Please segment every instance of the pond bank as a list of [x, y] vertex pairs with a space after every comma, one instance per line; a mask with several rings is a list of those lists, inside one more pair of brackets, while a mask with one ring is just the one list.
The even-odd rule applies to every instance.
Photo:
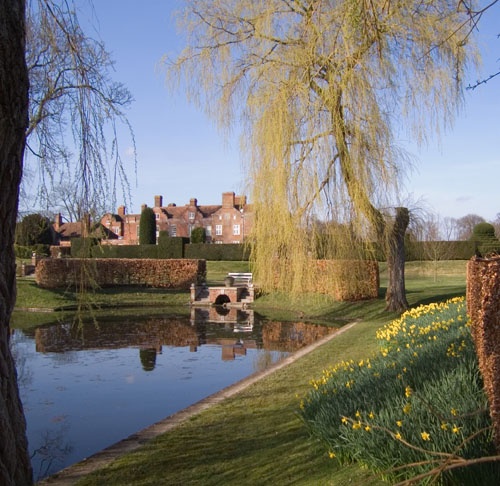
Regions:
[[72, 485], [89, 474], [109, 464], [121, 456], [131, 452], [143, 446], [149, 441], [173, 429], [194, 416], [213, 406], [221, 403], [226, 399], [234, 396], [258, 381], [287, 366], [331, 340], [352, 328], [358, 322], [354, 322], [341, 328], [337, 331], [287, 357], [266, 370], [256, 373], [247, 378], [216, 393], [144, 429], [109, 447], [100, 452], [45, 479], [36, 484], [41, 485], [54, 485], [61, 486]]

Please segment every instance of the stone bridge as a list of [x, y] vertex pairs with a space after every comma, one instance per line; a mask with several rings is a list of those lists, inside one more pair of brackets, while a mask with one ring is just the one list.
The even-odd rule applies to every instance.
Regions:
[[190, 301], [191, 305], [215, 305], [238, 306], [244, 307], [248, 304], [254, 302], [255, 294], [255, 289], [252, 283], [247, 284], [230, 286], [220, 286], [209, 287], [205, 285], [198, 285], [192, 284], [190, 288]]

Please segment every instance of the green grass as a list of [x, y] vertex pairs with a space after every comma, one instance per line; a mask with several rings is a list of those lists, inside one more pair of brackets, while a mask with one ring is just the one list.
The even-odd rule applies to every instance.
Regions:
[[[135, 452], [124, 456], [80, 481], [79, 485], [232, 485], [362, 485], [382, 484], [366, 470], [354, 465], [340, 467], [310, 435], [298, 415], [299, 398], [309, 391], [311, 379], [320, 377], [324, 368], [342, 360], [367, 358], [378, 348], [375, 332], [377, 328], [391, 321], [397, 315], [384, 312], [383, 288], [378, 300], [350, 303], [338, 303], [326, 297], [306, 296], [295, 298], [284, 295], [265, 295], [257, 300], [254, 307], [259, 313], [276, 318], [291, 318], [336, 324], [358, 319], [356, 326], [290, 365], [261, 380], [235, 396], [192, 418], [180, 426], [150, 442]], [[408, 300], [412, 306], [465, 294], [465, 262], [450, 262], [441, 264], [437, 274], [425, 265], [411, 262], [407, 268]], [[246, 271], [245, 263], [238, 265], [233, 262], [209, 262], [208, 281], [219, 282], [228, 271]], [[381, 285], [385, 285], [385, 268], [381, 264]]]

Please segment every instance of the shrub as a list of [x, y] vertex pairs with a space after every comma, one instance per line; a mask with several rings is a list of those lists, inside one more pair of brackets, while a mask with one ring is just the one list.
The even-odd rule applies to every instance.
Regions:
[[197, 243], [205, 243], [206, 241], [206, 233], [205, 228], [201, 227], [195, 227], [191, 232], [190, 243], [196, 244]]
[[313, 389], [301, 403], [301, 415], [314, 434], [325, 443], [332, 457], [336, 457], [342, 462], [357, 462], [385, 475], [390, 480], [410, 479], [420, 474], [442, 473], [445, 480], [455, 484], [471, 484], [469, 479], [475, 475], [486, 484], [493, 484], [492, 477], [498, 478], [500, 471], [497, 463], [489, 463], [451, 470], [446, 468], [464, 461], [493, 454], [491, 423], [476, 356], [466, 317], [464, 298], [413, 309], [376, 333], [382, 344], [380, 354], [360, 362], [344, 362], [325, 370], [321, 378], [312, 381]]
[[156, 244], [156, 223], [155, 214], [152, 208], [146, 207], [141, 212], [139, 232], [139, 245], [148, 244]]
[[494, 252], [500, 252], [500, 241], [496, 238], [495, 233], [495, 229], [493, 225], [487, 222], [483, 222], [476, 225], [473, 230], [472, 240], [476, 242], [479, 252], [484, 255]]

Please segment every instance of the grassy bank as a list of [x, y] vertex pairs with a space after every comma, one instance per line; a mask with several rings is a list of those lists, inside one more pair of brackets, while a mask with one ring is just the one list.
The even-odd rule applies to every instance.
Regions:
[[[379, 300], [353, 303], [337, 303], [325, 297], [307, 296], [295, 300], [285, 295], [265, 295], [256, 301], [254, 308], [266, 316], [333, 323], [349, 320], [359, 320], [355, 326], [301, 359], [254, 384], [234, 397], [192, 418], [172, 431], [157, 438], [135, 452], [122, 457], [103, 469], [88, 476], [77, 484], [83, 485], [158, 485], [289, 485], [356, 485], [379, 484], [368, 472], [355, 466], [339, 467], [319, 444], [311, 440], [306, 429], [298, 416], [299, 397], [309, 391], [311, 379], [320, 377], [324, 368], [343, 360], [359, 360], [370, 356], [377, 348], [375, 330], [397, 316], [384, 312], [383, 287]], [[410, 262], [407, 266], [407, 280], [408, 300], [412, 306], [465, 294], [465, 262], [439, 262], [439, 266]], [[236, 269], [233, 265], [220, 269], [229, 262], [210, 262], [208, 280], [215, 282], [229, 270], [243, 271], [244, 263]], [[385, 285], [385, 270], [381, 265], [381, 283]], [[150, 298], [149, 292], [143, 292], [144, 298]]]

